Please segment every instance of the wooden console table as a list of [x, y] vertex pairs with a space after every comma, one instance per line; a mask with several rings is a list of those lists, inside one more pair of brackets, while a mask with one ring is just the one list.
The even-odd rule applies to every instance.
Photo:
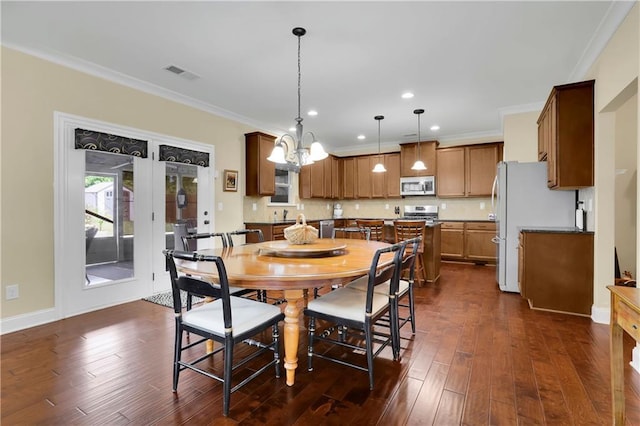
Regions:
[[614, 425], [625, 425], [625, 420], [624, 365], [623, 350], [623, 331], [627, 332], [634, 338], [636, 342], [640, 341], [640, 289], [636, 288], [619, 286], [606, 286], [611, 292], [611, 318], [610, 325], [611, 329], [610, 342], [611, 381], [612, 397], [612, 412]]

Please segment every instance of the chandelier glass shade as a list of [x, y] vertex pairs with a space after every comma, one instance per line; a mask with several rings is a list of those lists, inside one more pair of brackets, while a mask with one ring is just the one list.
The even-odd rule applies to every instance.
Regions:
[[[266, 159], [278, 164], [287, 165], [289, 170], [298, 171], [301, 166], [312, 164], [316, 161], [324, 160], [328, 155], [319, 141], [316, 140], [315, 135], [311, 132], [304, 133], [300, 111], [301, 97], [301, 72], [300, 49], [300, 38], [307, 33], [304, 28], [296, 27], [291, 31], [298, 39], [298, 105], [295, 129], [295, 137], [286, 133], [276, 140], [274, 148], [271, 155]], [[310, 147], [308, 148], [303, 146], [303, 139], [308, 136], [312, 138]]]
[[416, 160], [411, 168], [412, 170], [421, 171], [426, 170], [427, 168], [424, 163], [421, 159], [420, 152], [420, 143], [421, 139], [420, 134], [420, 114], [424, 113], [424, 109], [417, 109], [412, 112], [417, 115], [418, 119], [418, 142], [416, 154]]
[[374, 117], [374, 118], [378, 123], [378, 162], [374, 167], [372, 171], [375, 173], [382, 173], [387, 171], [382, 160], [381, 161], [380, 140], [380, 123], [384, 118], [384, 116], [380, 115]]

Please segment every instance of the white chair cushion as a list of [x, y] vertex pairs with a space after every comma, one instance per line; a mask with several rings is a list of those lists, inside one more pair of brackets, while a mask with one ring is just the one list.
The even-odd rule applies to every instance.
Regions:
[[[364, 322], [365, 318], [366, 292], [345, 287], [333, 291], [313, 300], [309, 301], [307, 309], [313, 311], [324, 314], [356, 321]], [[372, 311], [373, 315], [377, 314], [385, 309], [389, 306], [389, 297], [385, 295], [374, 293], [372, 305]]]
[[[233, 334], [238, 335], [251, 329], [279, 315], [281, 311], [279, 307], [270, 304], [259, 302], [244, 298], [231, 296], [230, 299], [231, 303]], [[206, 330], [214, 335], [225, 336], [224, 328], [223, 309], [221, 298], [212, 302], [204, 304], [182, 314], [182, 323]]]
[[[366, 292], [368, 285], [368, 274], [345, 285], [344, 287], [347, 288], [355, 289]], [[374, 288], [374, 293], [388, 295], [389, 293], [389, 280], [384, 283], [380, 284]], [[399, 280], [399, 291], [398, 293], [400, 296], [405, 294], [409, 288], [409, 282], [405, 280]]]

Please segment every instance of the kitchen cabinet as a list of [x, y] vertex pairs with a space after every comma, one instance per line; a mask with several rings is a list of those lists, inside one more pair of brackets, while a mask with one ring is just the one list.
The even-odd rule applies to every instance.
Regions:
[[464, 236], [464, 254], [465, 259], [471, 261], [488, 262], [495, 263], [497, 256], [497, 246], [492, 240], [496, 235], [496, 226], [495, 222], [466, 222]]
[[275, 163], [267, 160], [274, 147], [276, 137], [259, 132], [245, 133], [246, 162], [245, 160], [245, 190], [247, 196], [270, 196], [275, 195]]
[[442, 259], [451, 260], [462, 260], [464, 257], [464, 222], [441, 222], [441, 255]]
[[372, 176], [373, 174], [370, 156], [359, 156], [355, 158], [356, 171], [355, 194], [355, 198], [371, 198], [372, 194]]
[[[284, 223], [272, 223], [274, 224], [258, 222], [260, 223], [245, 223], [245, 229], [259, 229], [262, 231], [265, 241], [284, 240], [284, 229], [295, 224], [295, 220], [291, 221], [288, 221]], [[246, 238], [246, 243], [254, 243], [258, 242], [256, 235], [248, 234]], [[319, 220], [314, 220], [310, 221], [308, 220], [305, 222], [319, 230]]]
[[426, 227], [423, 257], [423, 264], [425, 268], [427, 282], [430, 283], [436, 282], [440, 277], [441, 257], [441, 239], [442, 235], [441, 228], [441, 224], [434, 224], [434, 225]]
[[355, 157], [349, 157], [341, 159], [342, 163], [342, 174], [343, 180], [342, 185], [343, 189], [342, 196], [345, 199], [355, 199], [355, 188], [356, 174], [355, 170], [356, 162]]
[[390, 153], [388, 154], [384, 154], [385, 160], [386, 173], [384, 173], [386, 182], [386, 198], [401, 198], [400, 189], [400, 179], [401, 175], [400, 171], [401, 165], [401, 153]]
[[470, 145], [444, 148], [436, 150], [436, 155], [438, 166], [436, 178], [436, 192], [438, 197], [471, 197], [490, 196], [498, 162], [502, 160], [503, 142], [495, 143]]
[[577, 83], [555, 86], [552, 90], [538, 120], [538, 161], [548, 161], [548, 187], [554, 189], [566, 189], [570, 190], [594, 186], [594, 79]]
[[[302, 167], [299, 174], [299, 196], [301, 199], [320, 198], [337, 198], [337, 195], [334, 195], [333, 183], [334, 167], [337, 172], [337, 162], [335, 157], [330, 156], [325, 159], [306, 166]], [[336, 187], [337, 189], [337, 180]]]
[[495, 222], [489, 221], [477, 221], [459, 222], [442, 222], [441, 241], [441, 255], [443, 260], [461, 261], [479, 263], [496, 263], [497, 255], [496, 245], [492, 241], [496, 234], [496, 226]]
[[437, 141], [425, 141], [420, 143], [420, 158], [428, 169], [421, 171], [416, 171], [411, 169], [411, 168], [417, 159], [418, 151], [418, 143], [409, 143], [400, 145], [400, 168], [401, 177], [430, 176], [435, 176], [437, 171], [436, 148], [439, 142]]
[[531, 308], [576, 314], [590, 317], [593, 300], [593, 233], [587, 232], [548, 232], [532, 230], [520, 232], [519, 253], [519, 284], [521, 295], [528, 300]]

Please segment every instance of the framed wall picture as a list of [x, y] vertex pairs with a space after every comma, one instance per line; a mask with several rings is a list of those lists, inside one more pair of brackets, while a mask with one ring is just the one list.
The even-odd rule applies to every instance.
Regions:
[[237, 191], [238, 187], [238, 170], [224, 170], [223, 191]]

